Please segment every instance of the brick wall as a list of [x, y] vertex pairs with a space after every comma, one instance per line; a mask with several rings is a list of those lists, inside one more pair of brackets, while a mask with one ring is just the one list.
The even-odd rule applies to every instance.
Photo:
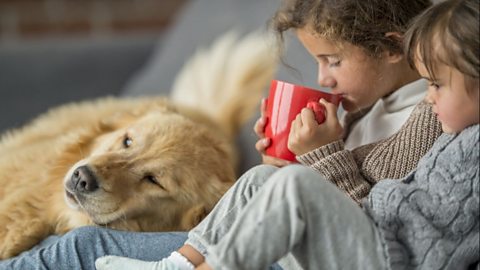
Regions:
[[89, 35], [111, 35], [135, 32], [157, 32], [165, 28], [171, 20], [173, 15], [189, 0], [0, 0], [0, 40], [14, 40], [26, 38], [36, 38], [50, 36]]

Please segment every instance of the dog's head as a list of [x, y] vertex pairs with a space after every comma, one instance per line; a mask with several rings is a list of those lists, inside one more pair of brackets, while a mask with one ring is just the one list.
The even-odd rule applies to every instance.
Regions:
[[85, 212], [94, 223], [112, 228], [144, 231], [167, 230], [186, 230], [197, 224], [210, 210], [235, 179], [231, 158], [232, 154], [229, 143], [214, 131], [175, 112], [169, 111], [155, 111], [136, 119], [115, 122], [113, 129], [93, 140], [87, 155], [70, 169], [64, 178], [65, 198], [70, 207]]

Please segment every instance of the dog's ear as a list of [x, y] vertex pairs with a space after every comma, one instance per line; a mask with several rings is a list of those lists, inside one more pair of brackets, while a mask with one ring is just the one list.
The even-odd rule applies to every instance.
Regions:
[[194, 206], [187, 210], [183, 216], [181, 222], [181, 227], [185, 230], [189, 230], [196, 226], [197, 225], [208, 215], [208, 211], [204, 205], [200, 205]]

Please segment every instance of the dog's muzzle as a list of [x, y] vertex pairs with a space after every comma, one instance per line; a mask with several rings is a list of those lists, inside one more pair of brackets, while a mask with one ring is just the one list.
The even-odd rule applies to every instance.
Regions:
[[97, 179], [95, 175], [89, 167], [84, 165], [79, 167], [74, 170], [70, 179], [66, 184], [67, 189], [73, 192], [78, 193], [76, 192], [83, 193], [89, 193], [94, 191], [99, 188]]

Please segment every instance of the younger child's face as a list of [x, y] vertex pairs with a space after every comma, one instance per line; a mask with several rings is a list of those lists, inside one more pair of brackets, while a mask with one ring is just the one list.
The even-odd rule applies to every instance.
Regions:
[[430, 77], [426, 68], [422, 62], [416, 60], [416, 66], [421, 76], [428, 80], [430, 84], [426, 98], [427, 101], [433, 105], [433, 111], [441, 123], [443, 132], [454, 134], [461, 131], [471, 125], [479, 123], [479, 89], [472, 89], [468, 93], [465, 85], [464, 76], [460, 71], [444, 64], [438, 64], [435, 71], [436, 81]]

